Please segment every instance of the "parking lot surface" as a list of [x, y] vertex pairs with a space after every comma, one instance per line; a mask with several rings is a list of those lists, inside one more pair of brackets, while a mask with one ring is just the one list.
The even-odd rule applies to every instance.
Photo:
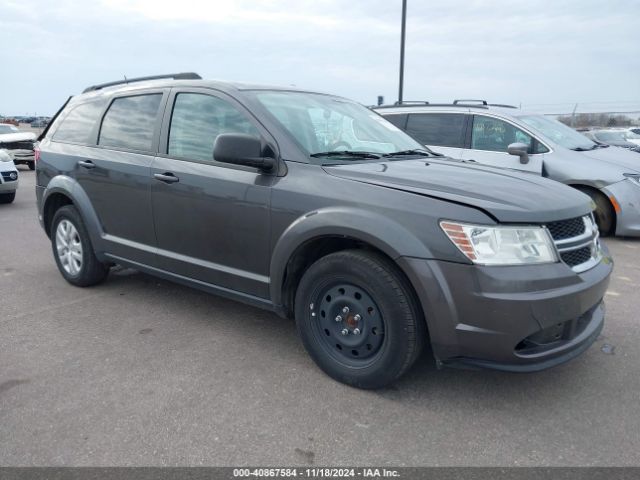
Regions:
[[640, 465], [640, 260], [640, 240], [607, 240], [616, 264], [607, 298], [607, 321], [602, 336], [585, 354], [565, 365], [534, 374], [512, 374], [488, 371], [436, 370], [428, 352], [405, 377], [393, 387], [378, 391], [360, 391], [335, 382], [316, 368], [298, 341], [294, 323], [257, 309], [160, 280], [132, 270], [116, 269], [104, 285], [82, 290], [66, 283], [56, 269], [48, 239], [37, 223], [33, 172], [21, 167], [21, 185], [14, 205], [0, 205], [0, 456], [0, 465], [362, 465], [501, 465]]

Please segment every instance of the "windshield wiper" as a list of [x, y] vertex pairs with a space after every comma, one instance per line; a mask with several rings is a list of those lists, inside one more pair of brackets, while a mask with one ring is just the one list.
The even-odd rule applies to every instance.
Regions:
[[383, 157], [410, 156], [443, 156], [442, 154], [434, 152], [429, 150], [421, 149], [410, 149], [412, 150], [407, 150], [394, 152], [383, 154]]
[[371, 152], [353, 151], [345, 150], [340, 151], [335, 151], [321, 152], [310, 154], [310, 157], [318, 158], [321, 157], [350, 157], [359, 158], [380, 159], [381, 155]]
[[576, 151], [580, 152], [593, 150], [599, 148], [607, 148], [610, 146], [603, 144], [595, 143], [594, 145], [588, 148], [580, 147], [576, 147], [571, 150]]

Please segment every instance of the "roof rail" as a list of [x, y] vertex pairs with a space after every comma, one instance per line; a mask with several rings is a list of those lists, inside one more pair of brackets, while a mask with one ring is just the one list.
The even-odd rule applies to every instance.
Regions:
[[481, 104], [485, 106], [489, 105], [488, 104], [486, 100], [474, 99], [458, 99], [454, 100], [453, 105], [457, 105], [463, 103], [476, 102]]
[[429, 102], [427, 101], [408, 101], [402, 100], [404, 101], [397, 101], [393, 104], [396, 106], [405, 105], [429, 105]]
[[153, 80], [164, 79], [187, 80], [199, 80], [203, 78], [195, 72], [184, 72], [183, 73], [179, 73], [160, 75], [141, 77], [139, 77], [128, 79], [126, 77], [122, 80], [99, 84], [87, 87], [82, 93], [85, 93], [102, 89], [108, 87], [124, 84]]
[[489, 106], [495, 107], [508, 108], [517, 109], [519, 108], [513, 105], [503, 104], [489, 104]]

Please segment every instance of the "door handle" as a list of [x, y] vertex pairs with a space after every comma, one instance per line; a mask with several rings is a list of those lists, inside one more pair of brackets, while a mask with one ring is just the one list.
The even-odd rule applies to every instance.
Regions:
[[78, 165], [87, 169], [92, 169], [96, 167], [96, 166], [91, 160], [88, 160], [84, 161], [77, 161]]
[[157, 173], [153, 175], [155, 179], [163, 182], [168, 184], [173, 183], [179, 182], [179, 178], [172, 173], [170, 172], [166, 172], [164, 173]]

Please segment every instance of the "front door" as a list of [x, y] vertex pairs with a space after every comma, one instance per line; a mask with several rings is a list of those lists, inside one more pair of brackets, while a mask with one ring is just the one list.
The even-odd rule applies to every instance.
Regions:
[[[509, 122], [490, 116], [473, 114], [470, 145], [461, 152], [460, 158], [480, 164], [523, 171], [542, 175], [544, 152], [547, 148], [529, 134]], [[523, 143], [529, 146], [528, 163], [522, 164], [519, 157], [508, 153], [508, 145], [513, 143]]]
[[244, 133], [260, 137], [263, 131], [234, 100], [220, 93], [213, 95], [210, 90], [174, 91], [166, 108], [170, 112], [163, 128], [162, 152], [154, 161], [152, 167], [152, 202], [160, 268], [176, 274], [230, 290], [264, 298], [269, 296], [270, 206], [271, 185], [275, 177], [255, 169], [216, 162], [213, 156], [214, 143], [218, 135], [224, 133]]

